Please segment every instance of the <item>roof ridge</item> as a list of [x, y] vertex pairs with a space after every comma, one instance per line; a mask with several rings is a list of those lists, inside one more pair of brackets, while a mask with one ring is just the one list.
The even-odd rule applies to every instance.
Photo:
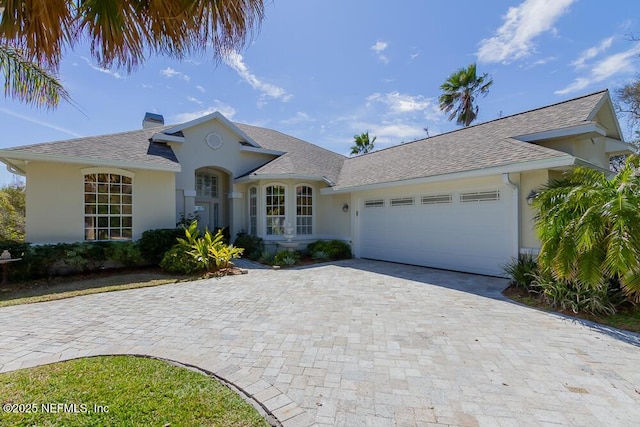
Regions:
[[555, 103], [512, 114], [507, 116], [501, 117], [484, 122], [475, 124], [471, 126], [465, 127], [425, 138], [422, 138], [384, 148], [376, 151], [353, 157], [346, 157], [349, 159], [361, 158], [365, 156], [369, 156], [389, 150], [401, 147], [418, 142], [440, 137], [445, 135], [449, 135], [458, 132], [485, 125], [510, 118], [557, 106], [563, 104], [576, 101], [585, 98], [598, 94], [609, 93], [608, 89], [602, 90], [587, 94], [577, 97]]
[[331, 154], [340, 156], [344, 158], [344, 159], [349, 158], [337, 152], [336, 152], [323, 147], [316, 144], [289, 134], [283, 132], [276, 129], [274, 129], [258, 126], [237, 122], [231, 122], [237, 125], [248, 126], [253, 128], [265, 130], [271, 132], [276, 132], [289, 138], [292, 138], [327, 152]]

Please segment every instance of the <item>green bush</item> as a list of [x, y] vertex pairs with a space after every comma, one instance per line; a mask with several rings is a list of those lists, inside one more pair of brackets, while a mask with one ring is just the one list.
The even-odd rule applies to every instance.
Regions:
[[145, 262], [154, 265], [158, 265], [163, 258], [164, 254], [172, 248], [177, 243], [177, 239], [184, 236], [184, 228], [175, 228], [173, 229], [157, 229], [145, 231], [137, 242], [138, 244], [141, 255]]
[[232, 260], [240, 257], [244, 249], [235, 247], [225, 241], [223, 228], [218, 230], [214, 237], [208, 230], [205, 230], [204, 235], [200, 237], [200, 232], [197, 227], [197, 221], [193, 221], [189, 228], [184, 230], [185, 238], [179, 238], [178, 242], [195, 260], [201, 267], [207, 271], [218, 271], [233, 266]]
[[308, 245], [307, 249], [312, 257], [314, 253], [323, 252], [328, 255], [328, 259], [334, 260], [349, 259], [352, 257], [351, 250], [350, 246], [346, 243], [342, 241], [338, 240], [325, 241], [319, 240]]
[[510, 262], [503, 266], [503, 270], [511, 277], [512, 281], [516, 286], [527, 290], [531, 292], [537, 292], [537, 288], [535, 285], [534, 280], [539, 271], [537, 263], [534, 257], [530, 254], [520, 254], [517, 259], [513, 258]]
[[614, 300], [618, 298], [610, 293], [608, 283], [601, 283], [598, 287], [593, 285], [554, 279], [548, 274], [539, 273], [535, 275], [535, 283], [541, 290], [544, 300], [554, 308], [558, 308], [576, 313], [581, 312], [597, 315], [597, 314], [612, 315], [616, 313], [616, 306]]
[[122, 242], [112, 242], [107, 249], [106, 254], [108, 259], [118, 262], [127, 267], [131, 267], [143, 264], [143, 260], [139, 246], [136, 242], [130, 241], [124, 241]]
[[291, 252], [287, 250], [280, 250], [275, 256], [273, 260], [273, 264], [280, 266], [289, 267], [295, 265], [299, 261], [301, 256], [299, 251], [295, 251]]
[[187, 249], [181, 245], [175, 245], [165, 253], [163, 258], [159, 264], [163, 271], [175, 274], [190, 274], [202, 272], [203, 270], [194, 257], [187, 253]]
[[247, 234], [242, 232], [238, 233], [234, 245], [237, 247], [244, 249], [243, 257], [253, 260], [258, 260], [264, 249], [264, 244], [263, 239], [257, 236]]
[[259, 262], [266, 265], [273, 265], [274, 263], [275, 252], [271, 250], [265, 249], [260, 254], [258, 261]]

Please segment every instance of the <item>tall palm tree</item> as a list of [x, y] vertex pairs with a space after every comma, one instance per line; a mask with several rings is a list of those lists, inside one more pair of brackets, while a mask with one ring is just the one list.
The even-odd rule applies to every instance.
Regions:
[[486, 73], [481, 76], [477, 76], [476, 68], [476, 64], [471, 64], [466, 68], [462, 68], [451, 74], [447, 79], [440, 87], [443, 92], [439, 99], [440, 109], [445, 112], [450, 113], [448, 120], [452, 121], [455, 117], [457, 125], [469, 126], [477, 117], [479, 109], [475, 102], [478, 95], [482, 95], [486, 96], [493, 81], [491, 77]]
[[0, 71], [3, 75], [5, 80], [4, 85], [4, 92], [6, 97], [10, 97], [35, 106], [52, 108], [58, 105], [61, 100], [71, 101], [69, 95], [55, 75], [37, 64], [28, 60], [19, 50], [7, 45], [0, 45]]
[[534, 198], [533, 205], [538, 211], [536, 218], [536, 232], [542, 243], [538, 260], [539, 265], [556, 279], [578, 283], [593, 287], [599, 287], [609, 279], [617, 279], [630, 298], [640, 301], [640, 208], [640, 177], [637, 172], [640, 159], [637, 155], [629, 157], [623, 169], [610, 179], [603, 173], [589, 168], [579, 167], [563, 178], [551, 183]]
[[375, 136], [370, 140], [369, 131], [361, 133], [360, 135], [354, 135], [354, 140], [355, 144], [351, 148], [351, 155], [355, 155], [364, 154], [371, 152], [374, 148], [374, 143], [377, 137]]
[[[68, 48], [73, 48], [76, 40], [89, 40], [92, 56], [101, 66], [123, 68], [130, 72], [143, 63], [149, 53], [166, 55], [175, 58], [182, 58], [189, 54], [201, 53], [211, 48], [214, 59], [221, 59], [228, 53], [242, 47], [264, 17], [264, 0], [104, 0], [0, 0], [0, 45], [9, 46], [15, 49], [36, 66], [56, 75], [63, 53]], [[9, 80], [5, 67], [5, 82]]]

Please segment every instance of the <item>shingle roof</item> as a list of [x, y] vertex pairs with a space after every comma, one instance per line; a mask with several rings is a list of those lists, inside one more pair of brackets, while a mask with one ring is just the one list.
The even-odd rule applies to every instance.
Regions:
[[79, 158], [98, 161], [105, 161], [146, 164], [160, 168], [167, 167], [174, 169], [180, 165], [172, 149], [167, 145], [162, 143], [150, 142], [151, 135], [170, 127], [165, 126], [105, 135], [85, 137], [68, 140], [43, 143], [10, 148], [2, 151], [11, 151], [71, 158]]
[[291, 174], [318, 177], [325, 177], [332, 182], [336, 182], [346, 157], [302, 140], [274, 130], [242, 124], [234, 123], [240, 129], [259, 144], [262, 148], [284, 152], [285, 154], [276, 158], [270, 162], [251, 172], [248, 176], [254, 176], [280, 174]]
[[608, 92], [603, 91], [571, 100], [487, 122], [466, 128], [352, 158], [346, 160], [342, 169], [335, 189], [341, 189], [387, 182], [391, 182], [487, 168], [523, 162], [570, 156], [566, 153], [515, 139], [513, 137], [559, 129], [586, 123], [589, 115]]

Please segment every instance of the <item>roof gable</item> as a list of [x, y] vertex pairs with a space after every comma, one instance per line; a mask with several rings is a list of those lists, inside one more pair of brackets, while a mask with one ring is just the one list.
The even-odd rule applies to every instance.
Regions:
[[216, 120], [220, 122], [230, 130], [238, 135], [243, 142], [257, 148], [261, 147], [255, 140], [245, 133], [234, 123], [229, 120], [218, 111], [181, 124], [172, 126], [164, 130], [163, 133], [170, 135], [176, 134], [186, 129], [211, 121]]

